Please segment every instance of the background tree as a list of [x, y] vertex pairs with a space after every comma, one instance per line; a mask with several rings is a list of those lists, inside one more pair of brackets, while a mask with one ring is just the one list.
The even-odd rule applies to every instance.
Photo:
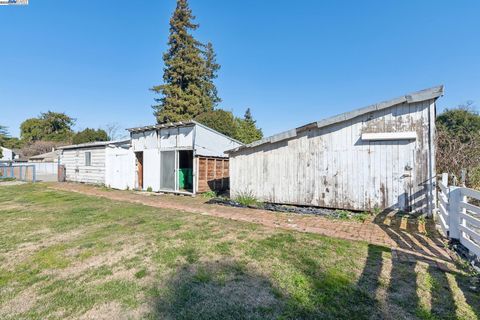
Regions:
[[480, 133], [480, 117], [478, 113], [473, 106], [473, 102], [469, 101], [464, 105], [459, 106], [458, 108], [452, 109], [447, 109], [437, 117], [437, 126], [442, 130], [446, 130], [449, 134], [457, 136], [461, 141], [465, 142], [471, 138], [472, 134]]
[[102, 129], [98, 129], [98, 130], [88, 128], [84, 130], [77, 133], [73, 136], [72, 143], [74, 144], [78, 144], [91, 142], [102, 141], [108, 141], [108, 136], [106, 131]]
[[170, 33], [168, 43], [169, 48], [163, 57], [165, 65], [163, 79], [165, 83], [151, 89], [162, 96], [154, 100], [158, 103], [153, 106], [158, 123], [173, 122], [192, 119], [203, 113], [213, 111], [214, 107], [219, 101], [213, 81], [220, 66], [215, 61], [215, 55], [211, 44], [205, 46], [195, 39], [191, 33], [199, 27], [193, 22], [195, 18], [186, 0], [177, 0], [177, 5], [170, 22]]
[[238, 124], [232, 112], [223, 110], [221, 109], [216, 110], [204, 113], [198, 116], [195, 120], [213, 129], [230, 137], [235, 138], [237, 133]]
[[454, 175], [459, 178], [462, 169], [467, 169], [467, 185], [473, 188], [480, 189], [480, 115], [473, 108], [471, 102], [455, 109], [446, 109], [443, 113], [439, 114], [436, 121], [437, 129], [437, 153], [436, 160], [438, 173], [446, 172]]
[[20, 126], [21, 138], [26, 142], [32, 142], [41, 140], [48, 141], [70, 141], [73, 135], [72, 127], [76, 121], [64, 113], [60, 113], [50, 111], [41, 114], [38, 118], [33, 118], [25, 120]]
[[248, 107], [243, 119], [234, 116], [232, 112], [221, 109], [219, 109], [201, 114], [195, 120], [217, 131], [246, 144], [261, 139], [263, 136], [262, 130], [256, 127], [256, 122], [252, 117], [250, 109]]
[[42, 140], [45, 136], [44, 123], [41, 119], [37, 118], [31, 118], [22, 122], [20, 126], [20, 131], [21, 139], [26, 142], [30, 142]]
[[243, 119], [237, 118], [237, 126], [236, 139], [246, 144], [248, 144], [258, 140], [262, 138], [263, 134], [261, 129], [257, 128], [256, 123], [251, 114], [250, 108], [247, 108]]
[[[5, 148], [12, 149], [18, 148], [22, 147], [22, 143], [19, 139], [15, 137], [11, 137], [8, 131], [8, 127], [0, 125], [0, 146]], [[1, 159], [2, 155], [0, 155]]]

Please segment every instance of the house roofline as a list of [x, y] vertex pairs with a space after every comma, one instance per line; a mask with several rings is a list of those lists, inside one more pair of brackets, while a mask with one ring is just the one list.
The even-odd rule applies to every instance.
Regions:
[[113, 145], [125, 144], [130, 142], [130, 139], [123, 139], [125, 140], [106, 141], [92, 142], [65, 146], [59, 147], [56, 149], [62, 150], [93, 147], [100, 147], [104, 146]]
[[321, 120], [314, 122], [274, 135], [262, 139], [243, 146], [226, 151], [227, 155], [244, 149], [251, 148], [270, 143], [274, 143], [296, 137], [301, 132], [313, 128], [322, 128], [358, 117], [368, 113], [389, 108], [393, 106], [407, 102], [408, 103], [412, 103], [435, 99], [436, 99], [444, 94], [444, 85], [440, 85], [434, 87], [407, 94], [403, 96], [371, 105], [358, 109]]
[[184, 121], [171, 123], [153, 125], [141, 127], [125, 129], [131, 133], [137, 133], [156, 130], [164, 128], [169, 128], [186, 127], [193, 126], [197, 125], [205, 129], [215, 133], [226, 138], [235, 142], [243, 146], [243, 143], [216, 130], [209, 127], [195, 120]]

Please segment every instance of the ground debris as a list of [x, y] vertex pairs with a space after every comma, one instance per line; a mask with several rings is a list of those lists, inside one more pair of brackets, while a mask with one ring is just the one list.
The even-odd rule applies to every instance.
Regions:
[[339, 210], [323, 208], [316, 207], [298, 206], [277, 204], [273, 203], [260, 203], [255, 206], [246, 206], [234, 200], [226, 198], [213, 198], [208, 201], [207, 204], [215, 204], [234, 207], [243, 208], [260, 209], [277, 212], [290, 213], [303, 214], [323, 216], [342, 219], [346, 214], [352, 217], [358, 213], [343, 210]]

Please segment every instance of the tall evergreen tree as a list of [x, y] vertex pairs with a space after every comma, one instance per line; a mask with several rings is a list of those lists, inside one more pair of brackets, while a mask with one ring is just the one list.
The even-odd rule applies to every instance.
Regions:
[[206, 67], [203, 86], [205, 95], [209, 97], [209, 101], [208, 101], [210, 105], [208, 107], [212, 109], [218, 105], [222, 100], [218, 97], [218, 92], [213, 80], [217, 78], [217, 73], [221, 66], [216, 62], [216, 55], [214, 51], [212, 43], [209, 42], [205, 47], [204, 56]]
[[177, 5], [170, 22], [170, 34], [168, 42], [169, 48], [163, 57], [165, 66], [163, 79], [165, 83], [151, 89], [162, 96], [154, 100], [158, 103], [153, 106], [158, 123], [172, 122], [192, 119], [205, 112], [211, 111], [218, 102], [217, 92], [213, 82], [219, 67], [215, 60], [215, 56], [211, 43], [205, 46], [195, 39], [191, 33], [198, 28], [198, 24], [193, 23], [195, 18], [186, 0], [177, 0]]
[[262, 130], [256, 126], [256, 122], [253, 118], [251, 113], [250, 108], [247, 108], [243, 119], [237, 118], [238, 126], [237, 125], [236, 137], [238, 140], [246, 144], [251, 143], [262, 138], [263, 134]]

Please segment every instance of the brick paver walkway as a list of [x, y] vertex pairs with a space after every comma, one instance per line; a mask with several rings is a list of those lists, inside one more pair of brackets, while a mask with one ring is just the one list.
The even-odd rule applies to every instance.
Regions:
[[262, 224], [269, 227], [289, 229], [298, 231], [315, 233], [327, 236], [351, 240], [362, 240], [372, 244], [386, 246], [392, 248], [392, 258], [408, 262], [421, 261], [443, 269], [454, 269], [449, 252], [443, 244], [431, 221], [427, 226], [428, 236], [423, 232], [418, 231], [417, 219], [398, 218], [393, 215], [377, 216], [374, 221], [360, 222], [336, 220], [317, 216], [279, 213], [263, 210], [227, 207], [218, 205], [206, 204], [206, 200], [201, 197], [178, 196], [129, 191], [107, 190], [103, 188], [89, 185], [70, 183], [55, 183], [49, 185], [52, 189], [75, 192], [116, 200], [142, 204], [155, 207], [179, 210], [211, 216], [235, 220]]

